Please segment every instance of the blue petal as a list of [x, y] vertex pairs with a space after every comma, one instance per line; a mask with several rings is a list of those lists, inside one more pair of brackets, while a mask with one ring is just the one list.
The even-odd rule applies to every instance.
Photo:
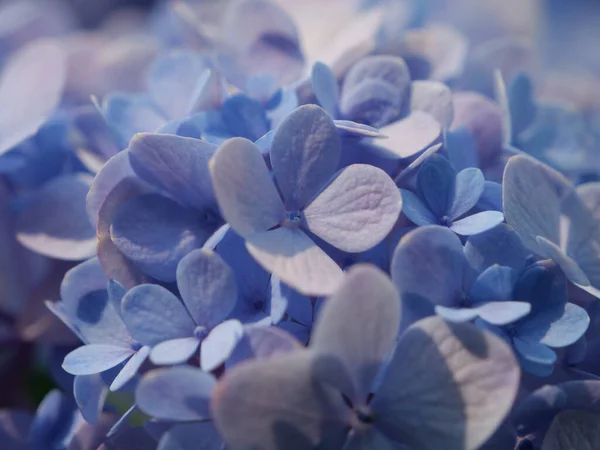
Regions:
[[501, 301], [510, 300], [512, 295], [513, 289], [516, 283], [516, 274], [512, 268], [496, 265], [492, 265], [484, 271], [478, 276], [471, 289], [470, 295], [475, 303], [481, 303], [491, 301]]
[[333, 72], [325, 63], [318, 62], [313, 65], [311, 75], [312, 84], [315, 95], [318, 102], [329, 115], [333, 118], [337, 117], [338, 113], [339, 97], [340, 96], [338, 83]]
[[463, 274], [465, 266], [465, 260], [461, 243], [457, 236], [445, 227], [435, 226], [424, 226], [414, 230], [403, 237], [394, 252], [391, 269], [392, 278], [400, 292], [401, 298], [416, 296], [422, 301], [428, 301], [435, 305], [452, 306], [456, 300], [462, 297]]
[[227, 99], [222, 106], [221, 111], [222, 117], [226, 127], [233, 137], [240, 137], [255, 141], [268, 132], [270, 128], [268, 119], [265, 111], [259, 102], [243, 94], [237, 94]]
[[402, 119], [380, 128], [380, 132], [385, 138], [376, 139], [374, 143], [379, 146], [384, 148], [385, 152], [391, 157], [398, 159], [412, 157], [434, 145], [439, 139], [442, 131], [439, 123], [431, 115], [421, 111], [414, 111], [409, 115]]
[[235, 320], [228, 320], [215, 327], [201, 344], [200, 357], [200, 365], [202, 369], [208, 372], [216, 369], [228, 359], [239, 341], [242, 337], [244, 333], [243, 327], [239, 321]]
[[75, 376], [73, 386], [75, 399], [84, 419], [91, 424], [96, 423], [104, 405], [104, 401], [108, 392], [106, 385], [99, 374], [81, 375]]
[[417, 196], [410, 191], [404, 189], [400, 189], [402, 200], [402, 212], [414, 223], [419, 226], [436, 224], [437, 220], [429, 210]]
[[498, 326], [510, 324], [526, 316], [531, 311], [531, 306], [528, 302], [508, 301], [494, 301], [480, 305], [476, 308], [479, 316], [483, 320], [493, 325], [498, 325]]
[[56, 448], [66, 448], [73, 436], [77, 426], [82, 420], [81, 416], [74, 401], [56, 389], [49, 392], [39, 406], [29, 431], [28, 444], [28, 448], [47, 448], [48, 446]]
[[9, 59], [3, 65], [0, 80], [0, 154], [2, 154], [23, 140], [36, 133], [38, 129], [47, 119], [60, 102], [67, 74], [67, 54], [58, 43], [48, 39], [40, 39], [29, 44], [20, 49]]
[[424, 199], [433, 215], [440, 219], [448, 214], [453, 198], [455, 186], [456, 173], [447, 159], [437, 154], [431, 156], [428, 160], [424, 162], [417, 176], [417, 184], [419, 196]]
[[66, 356], [62, 366], [66, 372], [76, 375], [90, 375], [102, 372], [112, 368], [124, 361], [133, 355], [134, 351], [129, 348], [125, 348], [112, 345], [94, 344], [85, 345], [74, 350]]
[[168, 198], [157, 195], [145, 195], [136, 197], [124, 204], [115, 216], [111, 229], [111, 239], [120, 251], [148, 274], [162, 281], [175, 281], [177, 263], [188, 253], [195, 248], [200, 248], [205, 241], [211, 234], [216, 225], [211, 223], [204, 223], [202, 215], [199, 211], [184, 208]]
[[377, 167], [361, 164], [354, 164], [344, 169], [304, 210], [304, 216], [308, 230], [338, 249], [348, 252], [361, 252], [371, 249], [385, 238], [395, 225], [401, 210], [402, 202], [400, 194], [393, 181], [387, 174]]
[[163, 190], [184, 206], [191, 206], [201, 210], [214, 210], [216, 215], [216, 201], [210, 181], [208, 162], [217, 148], [202, 140], [169, 135], [142, 133], [134, 136], [129, 147], [129, 159], [132, 167], [137, 175], [150, 184]]
[[384, 55], [373, 55], [361, 59], [358, 63], [354, 64], [345, 77], [343, 85], [343, 97], [348, 92], [355, 90], [356, 87], [369, 80], [379, 80], [389, 84], [398, 92], [401, 99], [407, 94], [410, 84], [410, 76], [408, 68], [402, 58]]
[[376, 128], [370, 126], [355, 122], [347, 120], [334, 120], [334, 123], [339, 132], [340, 131], [349, 136], [356, 137], [363, 137], [372, 138], [383, 137], [380, 131]]
[[517, 337], [513, 339], [514, 346], [520, 356], [528, 361], [538, 364], [551, 365], [556, 361], [556, 353], [542, 343], [527, 339], [522, 339]]
[[125, 296], [122, 303], [122, 312], [123, 318], [134, 339], [144, 345], [152, 346], [166, 340], [187, 337], [191, 336], [196, 326], [183, 304], [176, 296], [164, 288], [158, 285], [143, 284], [131, 289]]
[[199, 339], [195, 337], [185, 337], [164, 341], [153, 347], [150, 356], [152, 362], [157, 365], [175, 365], [184, 363], [196, 352], [200, 343]]
[[340, 103], [340, 109], [343, 117], [378, 128], [388, 124], [398, 119], [400, 115], [404, 98], [401, 92], [394, 86], [384, 81], [376, 79], [368, 79], [355, 86], [352, 90], [344, 88]]
[[512, 130], [512, 140], [516, 139], [520, 133], [530, 126], [534, 120], [536, 113], [536, 108], [533, 96], [533, 85], [530, 77], [521, 71], [511, 78], [508, 87], [508, 99], [510, 111]]
[[341, 151], [341, 140], [332, 120], [323, 109], [315, 105], [306, 105], [298, 108], [284, 120], [278, 128], [273, 139], [270, 155], [272, 167], [287, 208], [291, 211], [304, 208], [334, 174], [339, 162]]
[[454, 188], [455, 190], [447, 214], [452, 221], [466, 213], [476, 205], [484, 190], [484, 177], [482, 172], [476, 168], [468, 168], [462, 170], [457, 174]]
[[517, 274], [524, 268], [529, 252], [523, 245], [520, 238], [511, 228], [504, 224], [502, 224], [485, 232], [475, 235], [469, 237], [465, 246], [465, 255], [470, 264], [477, 272], [481, 272], [494, 264], [513, 268]]
[[110, 386], [110, 391], [116, 391], [121, 389], [131, 380], [137, 375], [138, 371], [146, 360], [150, 352], [150, 347], [146, 346], [143, 346], [128, 360]]
[[210, 417], [209, 402], [215, 386], [215, 379], [211, 375], [190, 366], [177, 366], [170, 368], [153, 370], [145, 375], [137, 386], [135, 395], [137, 404], [141, 410], [150, 415], [159, 419], [179, 421], [202, 420]]
[[436, 305], [435, 310], [436, 314], [448, 321], [458, 323], [471, 321], [477, 317], [478, 317], [478, 309], [464, 308], [451, 308], [440, 305]]
[[504, 216], [502, 212], [494, 211], [484, 211], [453, 222], [449, 229], [460, 235], [467, 236], [481, 233], [495, 227], [504, 221]]
[[484, 210], [492, 210], [501, 211], [503, 210], [502, 189], [502, 184], [490, 181], [485, 181], [484, 185], [484, 189], [482, 194], [477, 204], [477, 207]]
[[196, 323], [207, 328], [211, 328], [218, 324], [232, 311], [237, 299], [237, 290], [236, 281], [232, 270], [219, 255], [210, 250], [204, 249], [199, 249], [191, 252], [182, 259], [177, 268], [177, 284], [184, 303], [188, 311]]
[[448, 86], [440, 82], [432, 80], [416, 80], [411, 83], [411, 88], [410, 107], [411, 111], [421, 111], [429, 114], [434, 117], [444, 130], [447, 130], [452, 122], [454, 113], [453, 109], [452, 92]]
[[579, 306], [572, 303], [566, 303], [563, 315], [557, 320], [552, 322], [549, 328], [545, 333], [540, 342], [553, 348], [559, 348], [568, 346], [574, 343], [582, 337], [587, 330], [590, 322], [590, 318], [585, 310]]
[[45, 185], [30, 198], [25, 207], [18, 216], [16, 227], [17, 237], [20, 243], [29, 249], [46, 256], [59, 259], [76, 261], [86, 259], [95, 254], [96, 240], [96, 234], [88, 218], [85, 206], [85, 199], [91, 183], [91, 177], [81, 175], [66, 175], [55, 179]]
[[245, 237], [257, 232], [265, 231], [281, 223], [284, 218], [284, 211], [283, 204], [275, 186], [272, 181], [260, 150], [250, 141], [240, 138], [235, 138], [227, 141], [219, 147], [212, 159], [210, 165], [211, 176], [216, 196], [223, 216], [236, 232]]

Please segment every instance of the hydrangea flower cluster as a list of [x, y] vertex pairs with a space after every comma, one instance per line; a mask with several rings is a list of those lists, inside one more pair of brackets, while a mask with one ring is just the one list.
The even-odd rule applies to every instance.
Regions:
[[[477, 1], [413, 0], [186, 0], [160, 2], [148, 15], [117, 12], [95, 30], [79, 30], [73, 10], [60, 0], [51, 11], [41, 0], [21, 0], [0, 5], [0, 210], [0, 381], [16, 392], [0, 392], [0, 447], [12, 450], [570, 450], [600, 449], [600, 157], [600, 76], [553, 74], [542, 68], [533, 34], [525, 38], [540, 10], [505, 24], [494, 7]], [[38, 403], [20, 394], [32, 376], [40, 392]]]

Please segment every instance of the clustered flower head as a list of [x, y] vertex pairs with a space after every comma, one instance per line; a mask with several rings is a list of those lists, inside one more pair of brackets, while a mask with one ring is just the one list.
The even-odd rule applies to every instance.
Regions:
[[60, 0], [16, 0], [0, 5], [0, 398], [0, 448], [16, 450], [600, 450], [600, 138], [600, 78], [543, 70], [532, 24], [544, 14], [522, 7], [520, 20], [502, 21], [509, 6], [482, 6], [484, 2], [435, 0], [186, 0], [159, 2], [149, 14], [117, 12], [94, 30], [78, 29], [75, 13]]

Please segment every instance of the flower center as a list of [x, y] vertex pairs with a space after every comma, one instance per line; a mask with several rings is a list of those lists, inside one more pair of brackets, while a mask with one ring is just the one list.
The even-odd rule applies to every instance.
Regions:
[[208, 334], [208, 329], [202, 326], [197, 326], [194, 331], [194, 337], [201, 341], [206, 338], [206, 337]]
[[130, 346], [132, 350], [137, 352], [138, 351], [142, 348], [142, 345], [138, 342], [133, 340]]
[[377, 415], [369, 410], [369, 408], [363, 406], [361, 407], [355, 407], [355, 411], [356, 417], [360, 424], [369, 425], [373, 424], [377, 418]]
[[440, 225], [448, 227], [452, 224], [452, 222], [448, 215], [447, 217], [445, 214], [440, 220]]
[[302, 219], [302, 215], [300, 211], [296, 210], [297, 211], [286, 211], [285, 218], [283, 224], [283, 226], [288, 227], [298, 227], [301, 223]]
[[254, 300], [253, 303], [254, 308], [258, 311], [262, 311], [263, 310], [265, 306], [265, 302], [261, 299], [257, 300]]

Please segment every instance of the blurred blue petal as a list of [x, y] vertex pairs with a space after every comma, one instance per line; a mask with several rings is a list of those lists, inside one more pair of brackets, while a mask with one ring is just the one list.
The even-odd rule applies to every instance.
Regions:
[[[452, 122], [454, 113], [452, 99], [452, 92], [448, 86], [438, 81], [428, 80], [418, 80], [412, 82], [411, 87], [410, 107], [411, 111], [421, 111], [430, 114], [441, 125], [442, 129], [447, 130]], [[458, 167], [454, 169], [460, 170]]]
[[384, 239], [397, 221], [402, 205], [401, 196], [392, 179], [380, 169], [369, 165], [355, 164], [344, 169], [304, 210], [304, 216], [308, 229], [322, 239], [339, 249], [348, 252], [361, 252], [372, 248]]
[[20, 48], [3, 66], [0, 75], [0, 123], [0, 154], [2, 154], [23, 140], [36, 133], [38, 129], [49, 117], [60, 101], [67, 74], [67, 55], [58, 42], [50, 39], [40, 39]]
[[213, 157], [210, 164], [210, 171], [215, 193], [223, 216], [236, 232], [245, 237], [254, 233], [265, 231], [281, 223], [284, 218], [284, 210], [282, 201], [271, 179], [259, 148], [249, 141], [241, 138], [233, 138], [222, 144]]
[[496, 211], [485, 211], [464, 218], [454, 222], [450, 227], [451, 230], [460, 235], [467, 236], [478, 234], [493, 228], [504, 221], [504, 216], [502, 212]]
[[102, 378], [99, 374], [94, 374], [90, 375], [81, 375], [75, 376], [73, 387], [74, 397], [84, 419], [91, 424], [96, 423], [104, 405], [104, 401], [108, 392], [107, 387]]
[[215, 224], [204, 222], [202, 215], [199, 211], [183, 207], [168, 198], [158, 195], [143, 195], [132, 198], [121, 207], [114, 218], [111, 229], [111, 240], [123, 254], [149, 275], [162, 281], [174, 281], [176, 276], [176, 267], [180, 260], [193, 249], [200, 248], [210, 235]]
[[202, 420], [210, 417], [209, 404], [215, 384], [215, 380], [213, 376], [191, 366], [176, 366], [174, 367], [154, 370], [146, 374], [137, 386], [135, 394], [137, 404], [142, 411], [158, 419], [180, 421]]
[[566, 411], [557, 415], [544, 438], [543, 445], [545, 449], [556, 450], [569, 450], [572, 448], [597, 448], [600, 444], [600, 414], [596, 413], [581, 411]]
[[76, 261], [86, 259], [95, 254], [96, 240], [96, 234], [88, 218], [85, 206], [85, 199], [91, 183], [91, 178], [85, 175], [66, 175], [55, 179], [45, 185], [32, 196], [18, 216], [17, 223], [17, 238], [21, 244], [33, 251], [53, 258]]
[[237, 290], [236, 281], [232, 270], [219, 255], [211, 250], [203, 249], [198, 249], [191, 252], [181, 260], [177, 268], [177, 284], [184, 303], [188, 311], [196, 323], [207, 328], [211, 328], [218, 324], [233, 310], [237, 297]]
[[188, 450], [192, 448], [196, 450], [222, 450], [224, 445], [222, 439], [212, 422], [199, 422], [201, 423], [178, 424], [166, 432], [160, 440], [157, 450]]
[[200, 340], [194, 336], [192, 337], [187, 337], [172, 339], [161, 342], [153, 347], [150, 356], [152, 363], [159, 365], [175, 365], [185, 363], [189, 358], [193, 356], [196, 352], [200, 344]]
[[244, 335], [237, 344], [226, 363], [228, 369], [248, 359], [262, 359], [284, 354], [299, 350], [303, 348], [303, 344], [290, 334], [280, 329], [273, 327], [251, 326], [247, 326], [244, 331]]
[[259, 102], [243, 94], [237, 94], [226, 99], [221, 109], [223, 121], [228, 131], [235, 137], [240, 137], [255, 141], [268, 132], [270, 128], [266, 113], [264, 109]]
[[343, 84], [343, 89], [342, 98], [348, 91], [353, 91], [364, 82], [370, 80], [379, 80], [392, 86], [398, 93], [402, 101], [408, 91], [410, 84], [410, 76], [408, 68], [403, 59], [398, 57], [385, 55], [374, 55], [363, 58], [353, 65], [346, 75]]
[[335, 291], [343, 277], [343, 272], [339, 266], [300, 229], [282, 227], [273, 230], [251, 236], [246, 245], [249, 252], [266, 270], [278, 276], [281, 280], [305, 295], [328, 295]]
[[137, 175], [150, 184], [161, 189], [171, 196], [184, 206], [191, 206], [203, 210], [216, 210], [216, 202], [210, 181], [208, 162], [217, 148], [213, 145], [201, 140], [168, 135], [142, 133], [136, 135], [129, 144], [129, 159], [132, 167]]
[[186, 309], [179, 299], [169, 291], [159, 285], [143, 284], [130, 290], [123, 299], [122, 306], [122, 312], [123, 318], [134, 339], [143, 345], [153, 346], [165, 340], [188, 337], [192, 335], [196, 326]]
[[28, 439], [29, 448], [53, 448], [66, 448], [73, 437], [77, 427], [83, 420], [74, 401], [69, 397], [57, 390], [51, 390], [44, 398], [38, 408], [34, 419], [30, 427]]
[[242, 337], [244, 333], [244, 329], [241, 323], [236, 320], [229, 320], [215, 326], [201, 344], [200, 355], [200, 365], [203, 370], [208, 372], [216, 369], [227, 360]]
[[332, 120], [323, 109], [315, 105], [306, 105], [298, 108], [284, 120], [278, 128], [273, 139], [270, 154], [271, 164], [287, 209], [292, 211], [304, 208], [335, 173], [341, 155], [341, 143], [339, 135]]
[[[327, 371], [319, 375], [337, 387], [355, 404], [364, 406], [378, 371], [393, 347], [399, 330], [400, 322], [400, 301], [395, 287], [384, 273], [370, 265], [357, 265], [350, 269], [342, 285], [336, 293], [326, 301], [320, 313], [311, 337], [311, 350], [324, 360]], [[344, 386], [340, 380], [345, 381], [349, 374], [352, 385]], [[339, 375], [334, 369], [341, 365], [339, 369], [347, 372]]]
[[132, 349], [111, 345], [101, 344], [89, 344], [75, 349], [66, 356], [62, 366], [66, 372], [76, 375], [89, 375], [99, 373], [114, 367], [132, 356], [134, 352]]
[[402, 108], [402, 103], [404, 99], [401, 92], [394, 86], [382, 80], [376, 79], [367, 79], [352, 88], [351, 90], [344, 88], [340, 104], [340, 109], [343, 117], [378, 128], [388, 124], [399, 118]]
[[336, 118], [338, 114], [338, 108], [340, 96], [338, 83], [333, 72], [325, 63], [317, 62], [312, 66], [311, 79], [313, 88], [317, 101], [332, 118]]
[[470, 210], [476, 205], [484, 190], [484, 177], [482, 172], [476, 168], [467, 168], [459, 172], [456, 177], [453, 196], [447, 214], [451, 220], [455, 220]]
[[479, 162], [477, 150], [477, 145], [475, 140], [468, 128], [464, 126], [460, 126], [452, 131], [447, 132], [445, 136], [446, 141], [445, 146], [447, 152], [450, 160], [455, 170], [459, 171], [471, 167], [479, 167]]
[[441, 133], [441, 129], [440, 125], [434, 117], [422, 111], [414, 111], [409, 116], [385, 126], [379, 128], [379, 132], [387, 138], [379, 138], [374, 141], [375, 144], [382, 147], [390, 156], [398, 159], [412, 157], [432, 146], [440, 137]]

